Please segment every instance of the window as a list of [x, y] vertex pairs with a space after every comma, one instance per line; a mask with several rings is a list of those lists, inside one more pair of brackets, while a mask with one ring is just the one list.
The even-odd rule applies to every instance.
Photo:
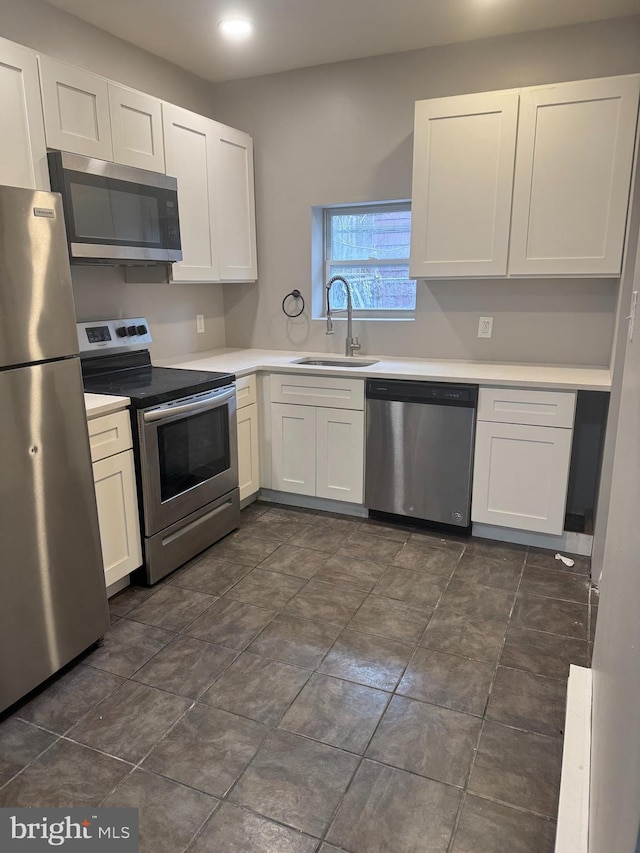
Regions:
[[[409, 276], [409, 263], [411, 213], [409, 201], [384, 204], [329, 208], [324, 209], [324, 284], [335, 275], [344, 276], [351, 286], [354, 311], [375, 315], [382, 311], [386, 315], [395, 312], [414, 312], [416, 305], [416, 283]], [[337, 310], [346, 308], [346, 289], [338, 282], [333, 287], [331, 293], [331, 306]]]

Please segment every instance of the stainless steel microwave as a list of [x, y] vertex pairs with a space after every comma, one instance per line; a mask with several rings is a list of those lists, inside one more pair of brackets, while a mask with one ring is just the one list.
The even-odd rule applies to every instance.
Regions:
[[70, 260], [76, 263], [128, 264], [171, 263], [182, 259], [176, 179], [162, 174], [100, 160], [63, 152], [49, 152], [48, 157], [52, 191], [62, 193]]

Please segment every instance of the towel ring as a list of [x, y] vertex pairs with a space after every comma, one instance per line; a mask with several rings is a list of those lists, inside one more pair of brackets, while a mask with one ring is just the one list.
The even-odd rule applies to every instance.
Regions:
[[[305, 302], [303, 297], [301, 293], [298, 289], [295, 289], [285, 296], [282, 302], [282, 310], [284, 314], [288, 317], [293, 318], [297, 318], [304, 312], [305, 308]], [[290, 313], [285, 307], [286, 302], [290, 297], [301, 301], [302, 304], [300, 310], [296, 313]]]

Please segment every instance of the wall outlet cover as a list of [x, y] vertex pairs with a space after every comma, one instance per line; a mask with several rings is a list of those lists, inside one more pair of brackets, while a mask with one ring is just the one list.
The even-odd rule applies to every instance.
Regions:
[[201, 334], [205, 332], [205, 320], [204, 315], [198, 314], [196, 317], [197, 333]]
[[479, 317], [478, 334], [478, 338], [491, 338], [492, 336], [493, 317]]

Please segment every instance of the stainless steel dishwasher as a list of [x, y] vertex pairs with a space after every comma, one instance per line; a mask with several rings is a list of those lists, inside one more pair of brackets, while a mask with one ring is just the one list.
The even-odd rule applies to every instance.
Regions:
[[365, 506], [373, 513], [389, 514], [471, 530], [470, 512], [473, 454], [478, 387], [473, 385], [415, 381], [368, 379], [366, 386], [366, 441]]

